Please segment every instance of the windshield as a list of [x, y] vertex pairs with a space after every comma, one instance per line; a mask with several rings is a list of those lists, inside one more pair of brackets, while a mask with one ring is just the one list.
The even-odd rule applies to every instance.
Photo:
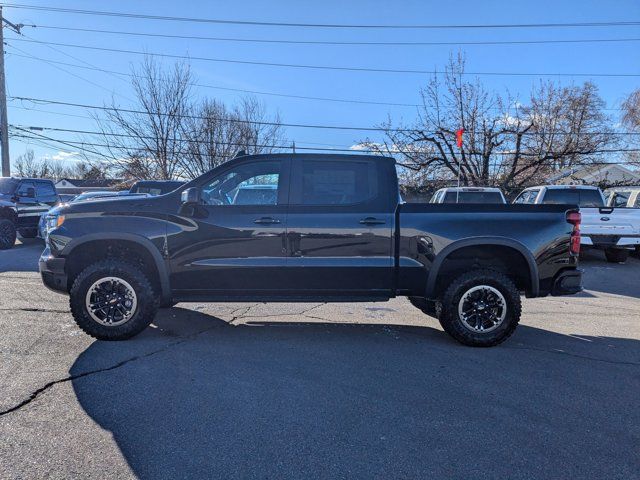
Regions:
[[542, 203], [547, 204], [569, 204], [587, 208], [592, 207], [603, 207], [604, 203], [601, 195], [599, 191], [595, 189], [548, 189], [545, 195]]
[[13, 194], [18, 183], [17, 179], [7, 178], [0, 178], [0, 194], [5, 195], [9, 195]]
[[504, 203], [503, 199], [499, 192], [478, 192], [463, 191], [459, 192], [447, 192], [443, 203], [471, 203], [494, 204], [500, 204]]

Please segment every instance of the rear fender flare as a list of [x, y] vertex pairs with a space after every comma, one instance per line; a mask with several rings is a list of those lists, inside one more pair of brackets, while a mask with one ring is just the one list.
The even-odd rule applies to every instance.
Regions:
[[483, 245], [492, 246], [505, 246], [513, 248], [523, 255], [528, 265], [531, 289], [529, 293], [531, 297], [537, 297], [539, 294], [539, 282], [538, 267], [534, 257], [530, 250], [523, 244], [515, 240], [502, 237], [475, 237], [457, 241], [450, 244], [441, 251], [436, 257], [428, 274], [426, 290], [425, 294], [426, 298], [432, 298], [435, 296], [437, 279], [441, 266], [450, 254], [464, 247]]

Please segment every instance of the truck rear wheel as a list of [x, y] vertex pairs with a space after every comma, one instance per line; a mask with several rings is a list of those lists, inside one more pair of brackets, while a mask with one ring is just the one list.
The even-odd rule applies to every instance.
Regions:
[[114, 259], [106, 259], [95, 263], [85, 268], [76, 278], [70, 291], [70, 305], [72, 314], [78, 326], [86, 333], [99, 340], [122, 340], [130, 338], [141, 332], [153, 321], [159, 306], [159, 301], [148, 278], [139, 268], [123, 261]]
[[438, 305], [439, 315], [439, 320], [444, 330], [455, 339], [466, 345], [478, 347], [488, 347], [498, 345], [509, 337], [515, 330], [520, 319], [521, 311], [521, 304], [519, 292], [512, 280], [502, 273], [490, 270], [475, 270], [457, 277], [448, 287]]
[[629, 255], [630, 251], [626, 249], [616, 248], [607, 248], [604, 252], [606, 258], [608, 262], [613, 263], [624, 263], [627, 259]]
[[11, 220], [5, 219], [0, 219], [0, 250], [4, 250], [12, 248], [14, 246], [16, 239], [16, 229], [14, 224]]

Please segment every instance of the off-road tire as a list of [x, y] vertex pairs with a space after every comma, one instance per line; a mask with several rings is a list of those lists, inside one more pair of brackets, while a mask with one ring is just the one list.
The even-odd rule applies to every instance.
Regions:
[[624, 263], [627, 259], [629, 255], [630, 251], [626, 249], [614, 248], [608, 248], [604, 250], [604, 251], [607, 262], [614, 263]]
[[[159, 299], [146, 275], [142, 272], [140, 268], [119, 259], [104, 259], [88, 266], [76, 277], [70, 291], [70, 304], [71, 312], [78, 326], [87, 334], [97, 339], [111, 341], [128, 339], [142, 332], [153, 320], [159, 307]], [[137, 299], [137, 307], [132, 317], [125, 323], [115, 326], [108, 326], [99, 323], [92, 318], [87, 309], [85, 300], [88, 291], [95, 282], [104, 277], [118, 277], [129, 283], [135, 292]]]
[[0, 250], [5, 250], [10, 249], [14, 246], [16, 239], [16, 229], [14, 224], [11, 220], [5, 219], [0, 219]]
[[[518, 324], [521, 314], [521, 304], [520, 293], [512, 280], [502, 273], [485, 269], [471, 271], [461, 275], [452, 281], [436, 306], [439, 321], [445, 332], [463, 344], [476, 347], [490, 347], [500, 344], [513, 334]], [[462, 296], [472, 288], [481, 285], [486, 285], [496, 289], [503, 295], [506, 305], [506, 316], [496, 329], [486, 333], [477, 333], [467, 328], [460, 317], [458, 311], [458, 306]]]
[[38, 229], [36, 228], [24, 228], [26, 229], [22, 229], [18, 230], [18, 234], [23, 238], [28, 239], [32, 239], [37, 237], [38, 233]]
[[411, 296], [413, 297], [408, 297], [409, 302], [415, 307], [417, 308], [427, 315], [433, 318], [437, 319], [436, 302], [427, 299], [423, 297], [415, 297]]

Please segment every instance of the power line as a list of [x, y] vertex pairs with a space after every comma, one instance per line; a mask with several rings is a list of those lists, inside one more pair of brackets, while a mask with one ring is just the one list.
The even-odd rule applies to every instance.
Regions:
[[540, 44], [566, 44], [589, 43], [606, 43], [639, 42], [640, 38], [579, 39], [530, 40], [514, 41], [466, 41], [444, 42], [417, 42], [395, 41], [391, 42], [373, 41], [330, 41], [308, 40], [273, 39], [240, 38], [234, 37], [218, 37], [191, 35], [183, 35], [139, 32], [70, 27], [38, 24], [29, 26], [39, 29], [49, 29], [53, 30], [108, 34], [171, 39], [182, 39], [208, 41], [250, 43], [315, 45], [342, 46], [355, 46], [452, 46], [461, 45], [465, 46], [478, 45], [517, 45]]
[[[394, 106], [418, 108], [424, 107], [424, 105], [418, 104], [364, 100], [313, 96], [298, 95], [234, 88], [211, 85], [194, 82], [189, 84], [192, 86], [218, 90], [256, 95], [280, 97], [301, 100], [332, 102], [352, 104], [360, 104], [382, 106]], [[67, 66], [77, 68], [96, 71], [107, 72], [131, 78], [140, 78], [135, 75], [127, 73], [88, 67], [81, 65], [45, 59], [29, 54], [18, 54], [12, 53], [13, 56]], [[603, 110], [612, 111], [620, 111], [620, 108], [603, 108]], [[18, 50], [16, 46], [8, 45], [9, 47]], [[491, 109], [500, 110], [497, 107]], [[22, 49], [18, 51], [24, 52]]]
[[[102, 132], [52, 127], [34, 126], [24, 126], [8, 125], [12, 128], [28, 133], [33, 133], [39, 135], [33, 131], [50, 131], [70, 133], [75, 133], [108, 137], [143, 139], [154, 139], [155, 137], [140, 135], [123, 134], [107, 132]], [[380, 150], [368, 149], [334, 149], [309, 147], [305, 148], [295, 146], [298, 148], [307, 150], [330, 151], [343, 151], [367, 153], [375, 153], [379, 154]], [[640, 152], [640, 148], [605, 148], [592, 151], [590, 154], [609, 153], [621, 153]], [[271, 145], [260, 145], [248, 144], [252, 146], [264, 148], [289, 149], [292, 147], [286, 145], [281, 146]], [[76, 142], [85, 145], [101, 146], [112, 148], [129, 148], [123, 146], [119, 147], [105, 144], [95, 144], [83, 142]], [[247, 146], [247, 143], [215, 142], [216, 144], [243, 147]], [[182, 139], [185, 143], [206, 144], [209, 142], [198, 140]], [[493, 155], [513, 155], [513, 152], [507, 151], [495, 151]], [[464, 153], [471, 155], [479, 155], [484, 152], [469, 151]], [[581, 152], [563, 152], [564, 155], [570, 155], [579, 153]], [[522, 156], [536, 156], [536, 154], [521, 153]], [[75, 143], [69, 140], [68, 143]], [[177, 139], [168, 139], [174, 141]], [[403, 153], [399, 151], [397, 153]]]
[[52, 7], [24, 4], [8, 4], [4, 6], [22, 9], [88, 15], [168, 21], [199, 23], [287, 27], [357, 29], [470, 29], [503, 28], [547, 28], [625, 26], [635, 26], [640, 25], [639, 21], [580, 22], [570, 23], [540, 23], [518, 24], [456, 24], [448, 25], [426, 24], [403, 25], [399, 24], [345, 24], [277, 22], [217, 19], [211, 18], [152, 15], [127, 12], [120, 12]]
[[[298, 64], [242, 60], [180, 55], [164, 53], [158, 53], [82, 45], [42, 41], [19, 38], [14, 38], [10, 41], [17, 41], [92, 50], [115, 53], [121, 53], [189, 60], [193, 60], [220, 63], [288, 68], [322, 70], [364, 72], [372, 73], [417, 74], [447, 74], [447, 71], [410, 69], [377, 68], [369, 67], [351, 67], [324, 65]], [[471, 76], [540, 76], [581, 77], [635, 78], [640, 77], [640, 73], [593, 73], [577, 72], [571, 73], [563, 72], [463, 72], [460, 75]]]
[[[190, 83], [191, 86], [227, 91], [259, 95], [289, 98], [305, 100], [357, 104], [363, 104], [385, 106], [420, 107], [420, 104], [375, 101], [354, 99], [345, 99], [326, 97], [309, 96], [278, 93], [226, 87], [197, 83]], [[68, 66], [83, 69], [97, 71], [106, 71], [115, 74], [132, 78], [140, 78], [135, 75], [128, 73], [118, 72], [111, 70], [105, 70], [97, 68], [93, 68], [75, 64], [45, 59], [29, 54], [18, 54], [12, 53], [13, 56], [41, 61], [48, 63]], [[18, 50], [16, 46], [7, 45], [12, 48]]]
[[[167, 114], [160, 112], [153, 112], [159, 115], [181, 118], [200, 119], [205, 120], [212, 119], [234, 123], [249, 124], [269, 126], [278, 126], [294, 128], [327, 129], [334, 130], [387, 132], [389, 131], [401, 133], [408, 133], [415, 132], [416, 129], [410, 129], [350, 126], [290, 123], [264, 121], [246, 120], [233, 118], [211, 117], [197, 115], [183, 114]], [[104, 111], [117, 111], [126, 113], [143, 114], [147, 115], [149, 112], [142, 110], [124, 108], [110, 107], [79, 103], [29, 97], [13, 96], [9, 96], [9, 100], [27, 101], [35, 103], [67, 106], [99, 110]], [[591, 135], [602, 134], [625, 135], [640, 135], [640, 132], [586, 132], [582, 133], [564, 132], [553, 132], [554, 135]], [[543, 135], [543, 132], [527, 132], [523, 135]]]
[[[129, 98], [111, 90], [104, 86], [75, 73], [69, 71], [63, 68], [56, 65], [56, 64], [60, 64], [63, 62], [55, 62], [45, 59], [40, 58], [39, 60], [51, 65], [52, 67], [64, 72], [87, 83], [97, 87], [110, 93], [115, 94], [121, 97], [131, 101]], [[7, 45], [12, 48], [25, 54], [24, 56], [28, 56], [28, 53], [19, 48], [12, 45]], [[85, 68], [89, 68], [93, 70], [101, 70], [94, 67], [83, 67]]]

